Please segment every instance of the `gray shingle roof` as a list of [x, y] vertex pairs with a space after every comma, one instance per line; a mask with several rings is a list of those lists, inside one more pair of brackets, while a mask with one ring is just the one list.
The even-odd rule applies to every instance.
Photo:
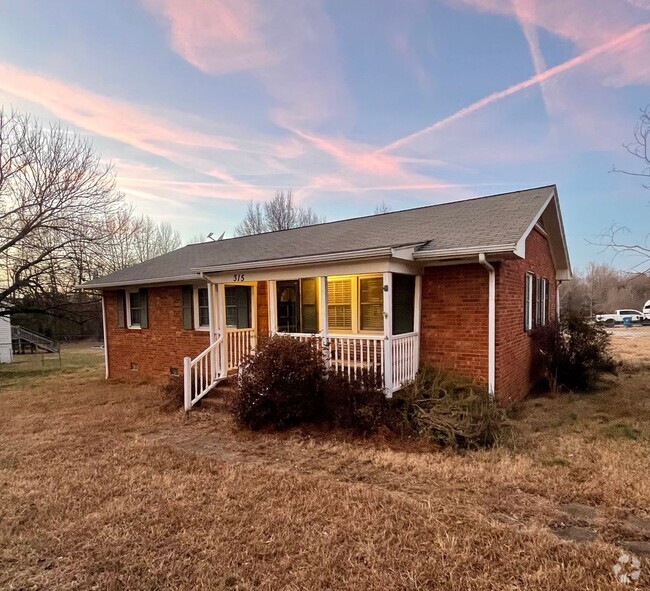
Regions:
[[488, 247], [513, 247], [529, 227], [555, 189], [553, 185], [497, 195], [321, 224], [293, 229], [191, 245], [84, 284], [87, 289], [99, 285], [168, 280], [184, 280], [195, 275], [192, 268], [259, 262], [262, 268], [265, 261], [322, 254], [338, 253], [417, 244], [419, 251], [430, 253], [455, 249], [463, 249], [480, 251]]

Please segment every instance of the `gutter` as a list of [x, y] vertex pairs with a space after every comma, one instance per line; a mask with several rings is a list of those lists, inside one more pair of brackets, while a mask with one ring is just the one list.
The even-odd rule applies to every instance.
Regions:
[[488, 391], [491, 399], [493, 399], [495, 394], [496, 354], [496, 275], [494, 266], [489, 263], [486, 258], [485, 253], [479, 253], [479, 263], [488, 271], [489, 277], [489, 291], [488, 314]]

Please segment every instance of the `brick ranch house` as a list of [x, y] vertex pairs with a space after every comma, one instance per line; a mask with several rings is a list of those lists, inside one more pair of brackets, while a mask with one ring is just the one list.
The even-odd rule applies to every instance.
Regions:
[[559, 284], [572, 276], [555, 185], [527, 190], [189, 246], [84, 284], [82, 288], [102, 291], [107, 378], [147, 377], [162, 382], [172, 375], [184, 375], [186, 409], [238, 368], [263, 336], [280, 333], [299, 339], [316, 338], [329, 364], [351, 376], [366, 368], [380, 373], [388, 397], [413, 378], [423, 362], [454, 370], [483, 382], [504, 401], [524, 397], [539, 378], [533, 332], [557, 316]]

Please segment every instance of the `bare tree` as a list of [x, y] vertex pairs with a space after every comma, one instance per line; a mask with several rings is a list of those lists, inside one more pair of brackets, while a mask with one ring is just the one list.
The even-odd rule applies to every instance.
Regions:
[[235, 229], [235, 235], [242, 236], [265, 232], [283, 230], [321, 223], [326, 220], [314, 212], [312, 208], [297, 206], [294, 202], [292, 191], [283, 192], [278, 190], [271, 200], [265, 203], [249, 203], [245, 217]]
[[77, 264], [81, 267], [73, 272], [77, 278], [84, 276], [89, 251], [108, 237], [104, 223], [104, 218], [114, 216], [122, 205], [122, 196], [115, 188], [115, 180], [110, 166], [105, 165], [89, 144], [73, 133], [57, 124], [44, 128], [30, 117], [13, 112], [0, 111], [0, 260], [3, 266], [4, 283], [0, 289], [1, 315], [13, 314], [19, 311], [32, 311], [33, 305], [24, 303], [59, 292]]
[[616, 309], [626, 308], [639, 309], [650, 297], [650, 276], [642, 273], [632, 273], [618, 270], [608, 264], [591, 262], [583, 272], [576, 272], [573, 280], [562, 284], [561, 293], [561, 307], [564, 312], [569, 311], [576, 312], [588, 317], [600, 313], [610, 312]]
[[380, 203], [375, 205], [374, 212], [375, 215], [377, 215], [391, 212], [391, 207], [383, 201]]
[[[650, 189], [650, 104], [641, 110], [640, 118], [633, 131], [633, 141], [623, 145], [628, 153], [641, 161], [641, 169], [634, 171], [624, 170], [613, 167], [611, 171], [645, 179], [648, 181], [641, 184], [644, 189]], [[623, 236], [630, 231], [627, 227], [614, 225], [603, 232], [600, 238], [600, 244], [612, 249], [618, 254], [632, 255], [637, 262], [635, 269], [642, 272], [650, 272], [650, 233], [646, 234], [644, 241], [626, 240]]]

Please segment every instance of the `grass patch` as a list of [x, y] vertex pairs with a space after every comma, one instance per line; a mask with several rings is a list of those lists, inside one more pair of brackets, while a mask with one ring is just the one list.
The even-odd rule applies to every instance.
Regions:
[[36, 379], [54, 375], [75, 372], [82, 369], [96, 369], [103, 368], [104, 360], [104, 354], [103, 349], [84, 343], [63, 344], [60, 355], [56, 353], [39, 353], [15, 355], [13, 364], [0, 364], [0, 387], [16, 386], [25, 385]]
[[[647, 440], [592, 437], [603, 428], [602, 417], [647, 431], [650, 423], [649, 373], [624, 374], [595, 394], [531, 399], [522, 404], [515, 421], [521, 440], [515, 449], [499, 447], [470, 454], [439, 452], [420, 444], [396, 443], [381, 435], [353, 441], [336, 431], [313, 433], [298, 427], [276, 435], [238, 430], [229, 415], [200, 410], [190, 414], [161, 412], [162, 395], [155, 386], [104, 381], [100, 362], [65, 373], [29, 377], [29, 386], [3, 386], [0, 398], [0, 589], [264, 589], [357, 589], [390, 591], [431, 589], [491, 591], [499, 589], [584, 591], [618, 589], [611, 570], [618, 557], [622, 514], [646, 516], [650, 502], [650, 455]], [[558, 521], [560, 506], [577, 502], [597, 508], [605, 521], [595, 542], [579, 545], [558, 539], [549, 528]], [[647, 587], [650, 561], [643, 559], [640, 588]]]
[[622, 422], [618, 422], [607, 426], [602, 429], [602, 433], [607, 437], [613, 439], [625, 439], [635, 441], [642, 439], [642, 431]]

